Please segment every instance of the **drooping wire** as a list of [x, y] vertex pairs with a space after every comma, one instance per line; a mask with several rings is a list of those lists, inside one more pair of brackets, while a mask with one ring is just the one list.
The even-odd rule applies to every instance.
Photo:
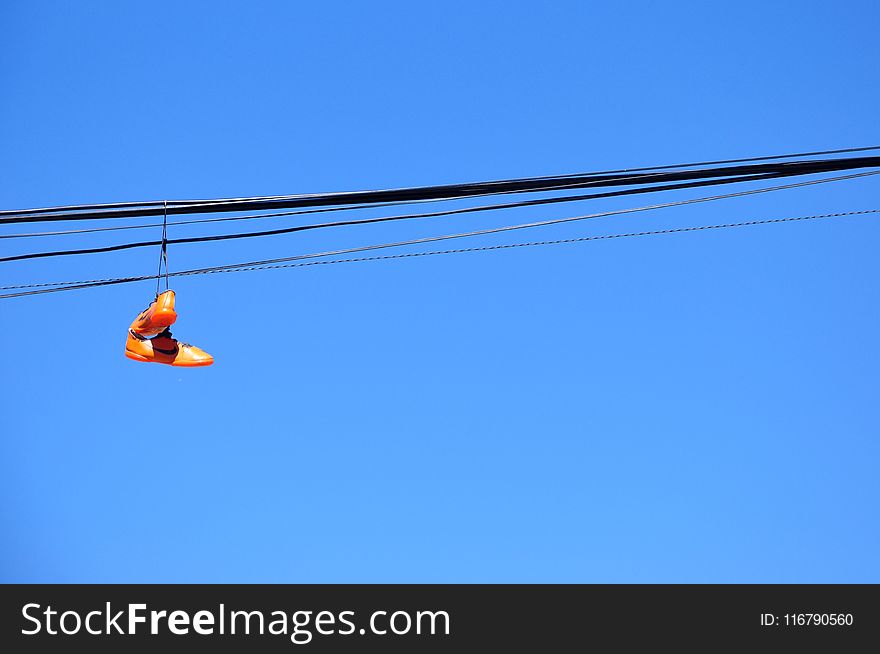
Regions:
[[[821, 156], [880, 150], [880, 145], [774, 155], [662, 165], [601, 171], [586, 174], [595, 175], [641, 172], [656, 170], [669, 170], [692, 167], [776, 160], [812, 156]], [[37, 214], [64, 213], [74, 211], [117, 209], [147, 207], [155, 207], [161, 203], [158, 201], [142, 201], [138, 202], [126, 202], [61, 206], [37, 208], [21, 210], [0, 210], [0, 217]], [[173, 201], [171, 206], [204, 205], [220, 203], [274, 199], [283, 199], [301, 197], [294, 195], [283, 195], [281, 196], [258, 196], [247, 198], [231, 198], [207, 200]], [[522, 178], [519, 181], [564, 179], [581, 175], [579, 174], [562, 175]]]
[[[621, 190], [595, 194], [541, 198], [511, 203], [461, 208], [435, 212], [397, 215], [296, 226], [255, 232], [181, 238], [166, 240], [164, 222], [162, 241], [147, 241], [88, 248], [30, 253], [0, 257], [0, 263], [40, 258], [87, 254], [105, 253], [129, 249], [171, 244], [182, 244], [208, 242], [278, 235], [325, 228], [379, 223], [393, 221], [453, 215], [484, 211], [604, 198], [663, 191], [673, 191], [706, 186], [773, 179], [801, 174], [797, 172], [777, 172], [759, 175], [746, 175], [737, 177], [694, 181], [683, 183]], [[821, 179], [789, 186], [773, 187], [767, 190], [778, 190], [819, 183], [836, 181], [877, 174], [880, 170]]]
[[577, 216], [558, 218], [457, 233], [372, 245], [321, 252], [245, 263], [211, 267], [197, 270], [201, 271], [218, 270], [248, 266], [271, 264], [310, 258], [318, 258], [381, 249], [407, 246], [463, 238], [467, 238], [511, 231], [585, 220], [688, 205], [791, 189], [880, 174], [880, 170], [850, 175], [740, 191], [726, 194], [699, 197], [676, 201], [608, 211]]
[[[589, 219], [713, 201], [822, 184], [845, 179], [851, 179], [880, 174], [880, 170], [843, 176], [747, 190], [726, 194], [693, 198], [677, 201], [571, 217], [559, 218], [508, 226], [387, 243], [370, 245], [266, 260], [224, 265], [179, 272], [171, 276], [176, 276], [214, 272], [230, 269], [269, 265], [305, 259], [335, 256], [359, 252], [470, 237]], [[51, 292], [55, 290], [70, 290], [95, 286], [142, 281], [148, 277], [129, 277], [81, 282], [60, 282], [49, 284], [27, 285], [11, 288], [55, 286], [55, 289], [46, 289], [41, 292]]]
[[[540, 241], [535, 241], [464, 248], [351, 258], [259, 265], [245, 265], [200, 269], [175, 273], [171, 276], [181, 276], [294, 268], [312, 266], [391, 260], [441, 255], [490, 251], [528, 247], [578, 243], [585, 242], [692, 232], [823, 219], [880, 213], [880, 208], [854, 211], [804, 216], [753, 220], [738, 222], [623, 233], [619, 233]], [[150, 277], [132, 277], [72, 282], [68, 285], [54, 288], [44, 288], [0, 295], [0, 299], [4, 299], [64, 291], [143, 281]], [[0, 287], [0, 290], [46, 287], [50, 284], [23, 285]]]
[[591, 241], [672, 234], [761, 225], [880, 213], [880, 209], [863, 210], [817, 215], [755, 220], [739, 222], [696, 226], [624, 233], [608, 234], [541, 241], [537, 241], [453, 249], [428, 251], [343, 259], [318, 260], [287, 264], [275, 264], [200, 271], [191, 274], [206, 274], [230, 272], [244, 272], [346, 263], [351, 263], [412, 258], [426, 256], [489, 251], [526, 247], [587, 242]]
[[[565, 179], [572, 187], [582, 185], [615, 186], [621, 177], [604, 173], [586, 173], [573, 175], [515, 179], [485, 182], [364, 191], [326, 193], [227, 200], [187, 201], [168, 202], [167, 211], [172, 214], [206, 213], [339, 205], [375, 204], [380, 202], [467, 198], [490, 191], [511, 193], [541, 190], [551, 184]], [[798, 169], [804, 174], [849, 169], [880, 166], [880, 157], [873, 156], [787, 162], [772, 164], [757, 164], [665, 173], [658, 175], [657, 181], [679, 181], [696, 178], [717, 177], [739, 174], [756, 174], [773, 170]], [[81, 207], [67, 207], [48, 209], [0, 211], [0, 223], [35, 222], [67, 220], [86, 220], [161, 215], [164, 207], [153, 204], [122, 203], [135, 207], [113, 208], [99, 211], [85, 210]]]

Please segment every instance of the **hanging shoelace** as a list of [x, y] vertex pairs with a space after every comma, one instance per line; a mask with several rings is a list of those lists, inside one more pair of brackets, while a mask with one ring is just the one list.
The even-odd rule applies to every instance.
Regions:
[[156, 277], [157, 281], [156, 296], [158, 297], [159, 294], [163, 263], [165, 271], [165, 289], [169, 291], [169, 275], [167, 253], [167, 201], [163, 201], [163, 213], [162, 236], [160, 250], [159, 264]]

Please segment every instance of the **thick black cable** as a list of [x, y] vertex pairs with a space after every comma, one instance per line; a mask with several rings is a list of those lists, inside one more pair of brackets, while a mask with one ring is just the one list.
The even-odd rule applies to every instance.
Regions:
[[[331, 212], [342, 212], [354, 210], [384, 208], [398, 206], [409, 206], [420, 203], [431, 203], [445, 201], [441, 199], [435, 199], [393, 202], [348, 206], [319, 208], [300, 210], [186, 220], [167, 223], [170, 227], [221, 222], [239, 221]], [[69, 235], [162, 227], [167, 220], [166, 214], [162, 223], [104, 227], [29, 233], [0, 234], [0, 239]], [[654, 182], [652, 178], [662, 174], [658, 172], [617, 178], [620, 183], [637, 179], [639, 184], [648, 184]], [[572, 184], [554, 184], [538, 191], [516, 192], [521, 193], [549, 192], [571, 189]], [[596, 197], [612, 197], [614, 193], [600, 196], [566, 196], [559, 201], [574, 201]], [[492, 191], [468, 197], [468, 199], [511, 194], [503, 191], [495, 192]], [[437, 213], [415, 215], [409, 217], [422, 217], [447, 215], [451, 212], [435, 212]], [[529, 203], [512, 203], [508, 205], [497, 205], [503, 207], [528, 206]], [[770, 159], [781, 158], [781, 156], [763, 157], [757, 159]], [[880, 145], [876, 148], [858, 148], [854, 150], [880, 149]], [[578, 188], [590, 186], [590, 183], [579, 184]], [[691, 164], [682, 164], [668, 167], [675, 168]], [[727, 160], [731, 161], [749, 161], [747, 160]], [[337, 224], [328, 222], [327, 226]], [[477, 207], [476, 211], [485, 210]], [[663, 190], [659, 187], [653, 190]]]
[[[559, 218], [508, 226], [387, 243], [298, 255], [287, 257], [204, 268], [174, 273], [170, 276], [179, 276], [204, 273], [229, 269], [267, 265], [305, 259], [335, 256], [360, 252], [477, 236], [603, 217], [625, 214], [713, 201], [821, 184], [844, 179], [850, 179], [880, 174], [880, 170], [845, 176], [749, 190], [713, 196], [706, 196], [671, 202], [609, 211], [572, 217]], [[107, 280], [94, 280], [90, 282], [58, 282], [56, 290], [62, 290], [94, 286], [141, 281], [152, 277], [130, 277]], [[60, 286], [63, 284], [74, 284], [75, 286]]]
[[[321, 206], [367, 204], [394, 201], [413, 201], [433, 199], [456, 199], [472, 197], [489, 191], [510, 193], [519, 192], [531, 192], [546, 189], [551, 180], [562, 179], [558, 176], [515, 180], [367, 191], [302, 195], [268, 199], [251, 199], [190, 204], [169, 203], [168, 214], [183, 214], [282, 209]], [[759, 174], [795, 170], [802, 174], [829, 172], [880, 166], [880, 156], [799, 161], [767, 164], [740, 165], [662, 173], [652, 175], [654, 182], [660, 183], [736, 175]], [[161, 215], [162, 207], [140, 207], [107, 210], [98, 212], [86, 211], [48, 215], [18, 212], [5, 212], [0, 219], [0, 223], [37, 222], [68, 220], [88, 220]], [[591, 173], [564, 177], [572, 189], [582, 186], [620, 186], [620, 176]], [[624, 185], [639, 185], [639, 179], [634, 179]]]
[[[249, 198], [233, 198], [206, 200], [168, 201], [148, 201], [74, 205], [38, 208], [22, 210], [0, 210], [0, 217], [26, 214], [59, 213], [78, 211], [149, 207], [186, 205], [237, 202], [247, 200], [260, 200], [302, 197], [295, 195], [284, 196], [257, 196]], [[586, 175], [601, 175], [650, 171], [655, 170], [670, 170], [690, 167], [705, 166], [786, 159], [798, 157], [821, 156], [880, 150], [880, 145], [796, 153], [687, 163], [600, 171]], [[562, 175], [520, 178], [520, 182], [541, 179], [564, 179], [577, 176], [582, 174], [566, 174]]]
[[517, 202], [469, 207], [433, 212], [387, 216], [295, 226], [263, 231], [170, 239], [166, 238], [165, 225], [163, 225], [162, 240], [135, 242], [88, 248], [30, 253], [0, 257], [0, 263], [50, 257], [105, 253], [137, 248], [160, 246], [164, 249], [169, 244], [187, 244], [279, 235], [324, 228], [370, 224], [394, 221], [464, 214], [468, 213], [596, 199], [663, 191], [674, 191], [707, 186], [746, 182], [761, 181], [800, 174], [793, 172], [743, 176], [622, 190], [594, 194], [541, 198]]
[[[402, 206], [411, 206], [417, 204], [442, 202], [442, 199], [430, 199], [428, 200], [404, 201], [336, 207], [331, 207], [268, 213], [252, 214], [240, 216], [228, 216], [180, 221], [173, 221], [166, 224], [171, 227], [198, 224], [249, 220], [331, 212], [342, 212], [354, 210], [372, 209]], [[162, 227], [163, 223], [151, 223], [151, 224], [116, 226], [43, 232], [27, 233], [0, 234], [0, 239], [4, 239], [83, 234], [136, 229], [156, 228]], [[559, 184], [533, 192], [550, 192], [571, 189], [571, 184]], [[482, 194], [469, 197], [469, 199], [509, 194], [505, 192], [487, 192]], [[621, 177], [621, 181], [636, 179], [636, 177]], [[648, 183], [652, 180], [647, 179], [644, 183]], [[638, 178], [652, 177], [649, 175]], [[590, 186], [584, 183], [583, 187]]]

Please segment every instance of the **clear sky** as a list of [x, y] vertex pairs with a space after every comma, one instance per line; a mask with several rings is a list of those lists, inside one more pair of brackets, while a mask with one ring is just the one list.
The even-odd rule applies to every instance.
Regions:
[[[869, 216], [499, 252], [179, 279], [176, 335], [214, 354], [213, 368], [188, 370], [131, 362], [122, 355], [127, 325], [154, 294], [151, 282], [1, 301], [0, 582], [880, 582], [880, 404], [877, 399], [880, 358], [880, 219]], [[877, 2], [396, 3], [50, 2], [4, 2], [0, 11], [0, 209], [111, 201], [270, 195], [475, 181], [875, 144], [878, 139]], [[646, 197], [175, 247], [169, 252], [172, 271], [644, 204]], [[484, 244], [877, 208], [880, 180], [870, 179], [473, 240]], [[158, 251], [141, 250], [0, 265], [3, 284], [154, 273]], [[147, 231], [2, 241], [1, 253], [157, 238]], [[210, 232], [178, 227], [171, 236]]]

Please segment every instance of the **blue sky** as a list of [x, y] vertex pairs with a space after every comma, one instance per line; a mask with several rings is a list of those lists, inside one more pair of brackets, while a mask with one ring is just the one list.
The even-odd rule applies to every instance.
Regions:
[[[880, 222], [868, 217], [400, 261], [186, 278], [175, 282], [180, 315], [174, 334], [213, 353], [215, 366], [195, 371], [137, 364], [122, 356], [126, 327], [154, 293], [150, 283], [1, 301], [0, 582], [880, 582], [878, 348]], [[354, 3], [4, 2], [0, 43], [0, 207], [319, 192], [485, 180], [875, 144], [878, 56], [876, 2], [752, 2], [733, 3]], [[477, 239], [477, 245], [875, 208], [879, 181], [871, 179]], [[641, 204], [635, 198], [171, 248], [171, 270], [244, 261]], [[158, 253], [151, 249], [1, 265], [4, 284], [153, 273]], [[125, 233], [2, 242], [2, 253], [127, 240]], [[177, 227], [172, 236], [207, 232]]]

